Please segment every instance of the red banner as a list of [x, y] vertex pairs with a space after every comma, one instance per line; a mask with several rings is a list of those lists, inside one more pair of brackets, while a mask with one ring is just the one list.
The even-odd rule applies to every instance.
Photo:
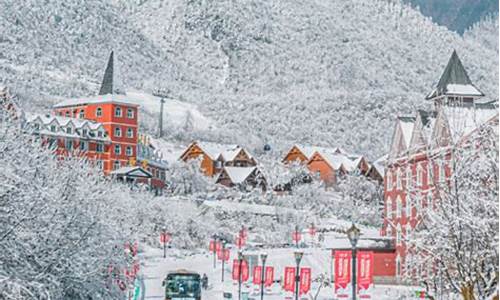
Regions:
[[262, 267], [260, 266], [255, 266], [253, 272], [253, 284], [260, 285], [262, 281]]
[[294, 232], [293, 232], [292, 236], [292, 240], [295, 242], [297, 242], [301, 240], [301, 233], [297, 231], [296, 231]]
[[228, 249], [221, 249], [217, 251], [217, 258], [220, 260], [228, 261], [230, 258], [230, 250]]
[[334, 278], [335, 286], [335, 294], [341, 289], [346, 289], [351, 281], [351, 251], [335, 251], [335, 264], [334, 268], [335, 270]]
[[240, 280], [239, 279], [240, 269], [241, 271], [241, 281], [244, 282], [248, 280], [249, 278], [249, 270], [248, 263], [245, 259], [241, 261], [241, 267], [240, 264], [239, 266], [240, 262], [238, 259], [234, 259], [233, 262], [232, 279], [236, 281]]
[[215, 252], [216, 250], [216, 245], [215, 247], [216, 242], [213, 240], [211, 240], [209, 246], [209, 251], [211, 252]]
[[221, 250], [222, 248], [222, 244], [220, 242], [216, 242], [215, 245], [215, 249], [217, 252]]
[[300, 271], [300, 281], [299, 290], [300, 294], [304, 294], [308, 293], [311, 287], [311, 268], [301, 268]]
[[358, 291], [364, 290], [368, 290], [370, 286], [373, 282], [374, 260], [374, 253], [370, 251], [363, 251], [357, 253], [357, 279]]
[[242, 237], [237, 237], [236, 240], [236, 246], [241, 249], [245, 244], [245, 239]]
[[312, 226], [309, 228], [309, 233], [311, 236], [315, 236], [316, 234], [316, 227]]
[[283, 287], [285, 291], [295, 292], [295, 267], [285, 267], [284, 281], [284, 285]]
[[170, 234], [169, 234], [165, 232], [161, 232], [160, 237], [160, 243], [168, 243], [168, 242], [170, 239]]
[[265, 268], [265, 281], [264, 283], [266, 287], [271, 287], [274, 281], [274, 267], [271, 267], [269, 266]]

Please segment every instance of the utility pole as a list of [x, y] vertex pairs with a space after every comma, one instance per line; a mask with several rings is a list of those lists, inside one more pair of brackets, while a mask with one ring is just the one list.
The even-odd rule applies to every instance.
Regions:
[[157, 97], [160, 97], [160, 106], [159, 125], [159, 130], [158, 137], [160, 137], [160, 139], [163, 135], [163, 111], [165, 100], [170, 94], [170, 90], [168, 89], [163, 90], [161, 89], [156, 90], [158, 91], [153, 92], [153, 95]]

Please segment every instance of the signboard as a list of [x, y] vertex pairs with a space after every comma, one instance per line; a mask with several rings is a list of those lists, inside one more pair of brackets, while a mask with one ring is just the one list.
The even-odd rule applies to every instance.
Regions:
[[271, 267], [269, 266], [265, 268], [265, 281], [264, 283], [266, 287], [271, 287], [274, 281], [274, 267]]
[[374, 253], [370, 251], [361, 251], [363, 252], [358, 252], [357, 257], [357, 290], [360, 298], [365, 299], [371, 299], [371, 288], [373, 284], [374, 259]]
[[284, 282], [283, 289], [286, 291], [294, 292], [295, 288], [295, 267], [285, 267]]
[[262, 281], [262, 267], [260, 266], [255, 266], [253, 270], [253, 284], [260, 285]]
[[335, 268], [334, 277], [334, 293], [337, 298], [348, 298], [351, 292], [351, 251], [335, 251], [334, 264], [334, 270]]
[[300, 279], [299, 290], [300, 294], [307, 294], [309, 291], [311, 287], [311, 268], [301, 268], [300, 271]]

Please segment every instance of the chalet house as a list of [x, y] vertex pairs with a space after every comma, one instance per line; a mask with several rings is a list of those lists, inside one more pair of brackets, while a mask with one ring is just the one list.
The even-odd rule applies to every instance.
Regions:
[[343, 150], [339, 148], [334, 148], [332, 149], [323, 147], [313, 146], [299, 145], [297, 144], [292, 146], [292, 148], [288, 151], [283, 160], [283, 162], [288, 164], [293, 162], [306, 163], [311, 159], [312, 155], [316, 152], [330, 152], [336, 154], [346, 154]]
[[395, 240], [396, 256], [396, 275], [400, 275], [409, 270], [417, 276], [424, 277], [433, 270], [412, 270], [410, 264], [406, 264], [407, 253], [414, 253], [413, 249], [408, 249], [406, 241], [413, 239], [415, 230], [427, 208], [431, 210], [439, 196], [437, 188], [448, 182], [451, 175], [452, 149], [460, 147], [479, 126], [493, 126], [498, 127], [498, 114], [497, 103], [479, 101], [483, 94], [471, 81], [456, 52], [454, 51], [437, 85], [426, 98], [434, 106], [429, 111], [419, 110], [410, 116], [403, 116], [396, 118], [390, 150], [385, 166], [384, 185], [384, 206], [382, 235], [391, 237]]
[[260, 170], [256, 166], [250, 167], [241, 167], [225, 166], [222, 170], [217, 177], [216, 183], [223, 185], [227, 187], [234, 187], [236, 186], [243, 190], [247, 190], [250, 188], [254, 188], [258, 187], [265, 191], [266, 189], [266, 181]]
[[237, 145], [226, 145], [204, 142], [197, 142], [195, 141], [190, 144], [180, 157], [184, 162], [195, 159], [200, 159], [201, 163], [200, 167], [204, 174], [211, 177], [221, 172], [224, 167], [251, 167], [256, 166], [256, 161], [245, 149]]

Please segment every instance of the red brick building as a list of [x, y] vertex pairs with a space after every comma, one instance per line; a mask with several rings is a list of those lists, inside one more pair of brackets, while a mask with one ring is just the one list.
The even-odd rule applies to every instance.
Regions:
[[[452, 159], [450, 150], [460, 145], [481, 125], [489, 122], [498, 124], [498, 112], [495, 105], [479, 101], [483, 94], [473, 85], [456, 53], [454, 51], [435, 89], [425, 98], [432, 103], [432, 109], [428, 111], [420, 110], [410, 116], [397, 117], [390, 150], [385, 167], [384, 190], [384, 218], [382, 235], [393, 237], [395, 242], [396, 254], [396, 275], [402, 275], [409, 266], [405, 266], [405, 259], [408, 253], [415, 250], [407, 248], [407, 241], [413, 239], [413, 233], [426, 210], [431, 209], [438, 199], [437, 187], [447, 184], [451, 174], [450, 163]], [[423, 276], [432, 270], [430, 265], [429, 270], [414, 270], [417, 276]]]

